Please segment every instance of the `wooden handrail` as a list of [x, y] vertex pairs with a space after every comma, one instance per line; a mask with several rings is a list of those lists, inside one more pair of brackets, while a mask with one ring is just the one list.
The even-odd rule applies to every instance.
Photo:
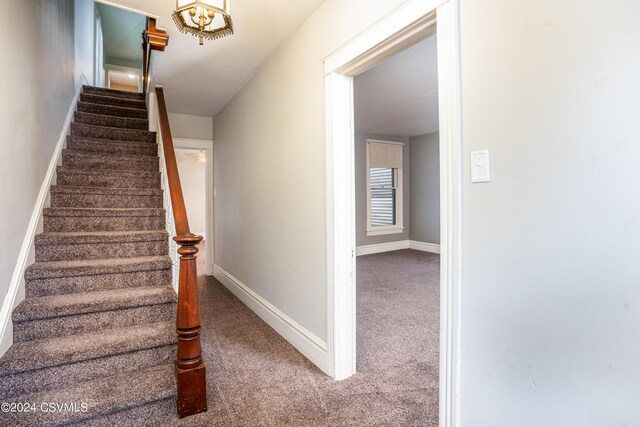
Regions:
[[153, 50], [163, 52], [168, 44], [169, 38], [167, 31], [157, 27], [155, 18], [151, 18], [147, 17], [145, 30], [142, 34], [143, 66], [143, 93], [146, 94], [148, 89], [149, 79], [151, 65], [151, 54]]
[[178, 397], [178, 414], [180, 418], [207, 411], [206, 380], [206, 371], [201, 349], [200, 336], [201, 323], [197, 289], [197, 246], [204, 238], [193, 234], [190, 231], [179, 175], [163, 89], [157, 86], [155, 89], [158, 107], [159, 121], [166, 166], [166, 172], [176, 228], [176, 235], [173, 239], [179, 244], [180, 264], [176, 330], [178, 337], [178, 348], [176, 364], [176, 373]]
[[146, 17], [146, 29], [142, 33], [142, 39], [143, 61], [143, 67], [142, 71], [143, 73], [142, 77], [143, 81], [143, 89], [142, 93], [146, 95], [149, 78], [149, 65], [151, 51], [150, 49], [148, 37], [147, 32], [149, 28], [150, 18]]

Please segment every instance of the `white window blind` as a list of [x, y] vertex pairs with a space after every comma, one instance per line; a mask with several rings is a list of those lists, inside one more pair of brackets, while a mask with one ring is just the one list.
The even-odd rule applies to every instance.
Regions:
[[398, 144], [387, 144], [383, 143], [369, 142], [369, 168], [389, 168], [398, 169], [402, 168], [403, 146]]
[[371, 204], [370, 208], [371, 216], [371, 226], [375, 227], [396, 225], [396, 211], [395, 207], [396, 203], [395, 171], [391, 168], [370, 168], [370, 196]]

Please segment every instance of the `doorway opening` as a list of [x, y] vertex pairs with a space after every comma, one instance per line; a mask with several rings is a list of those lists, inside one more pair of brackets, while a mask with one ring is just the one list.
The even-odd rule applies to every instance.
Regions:
[[105, 88], [136, 92], [141, 92], [143, 87], [143, 52], [141, 46], [141, 37], [146, 28], [147, 16], [129, 10], [96, 1], [95, 6], [96, 19], [95, 54], [95, 61], [96, 85]]
[[206, 227], [207, 208], [205, 203], [206, 197], [206, 154], [205, 150], [176, 148], [175, 152], [181, 184], [191, 231], [194, 234], [202, 236], [207, 240]]
[[355, 160], [356, 288], [356, 369], [362, 375], [383, 375], [389, 384], [404, 384], [408, 377], [420, 384], [414, 409], [425, 424], [435, 425], [438, 419], [440, 202], [437, 36], [433, 35], [390, 57], [354, 78]]
[[200, 252], [197, 259], [205, 259], [205, 270], [199, 270], [199, 274], [204, 274], [208, 276], [213, 276], [214, 265], [215, 261], [214, 246], [215, 233], [214, 224], [214, 206], [215, 194], [213, 178], [213, 141], [175, 137], [174, 144], [183, 194], [189, 220], [189, 224], [192, 234], [203, 235], [204, 239], [199, 246]]
[[328, 360], [332, 376], [340, 381], [356, 373], [357, 362], [356, 319], [356, 247], [354, 78], [396, 54], [434, 35], [437, 29], [439, 165], [440, 173], [440, 307], [439, 324], [439, 392], [438, 405], [440, 426], [456, 426], [459, 422], [460, 321], [459, 317], [462, 255], [462, 158], [460, 101], [459, 0], [414, 0], [398, 5], [384, 18], [325, 59], [326, 126], [327, 148], [327, 194]]

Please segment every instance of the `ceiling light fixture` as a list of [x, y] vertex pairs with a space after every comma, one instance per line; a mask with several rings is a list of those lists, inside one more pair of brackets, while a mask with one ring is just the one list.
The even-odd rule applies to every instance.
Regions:
[[136, 78], [136, 75], [132, 74], [128, 74], [128, 76], [131, 80], [132, 79]]
[[181, 32], [199, 37], [200, 45], [204, 45], [204, 39], [214, 40], [229, 35], [233, 34], [233, 25], [229, 10], [229, 0], [176, 0], [176, 9], [172, 16], [176, 25]]

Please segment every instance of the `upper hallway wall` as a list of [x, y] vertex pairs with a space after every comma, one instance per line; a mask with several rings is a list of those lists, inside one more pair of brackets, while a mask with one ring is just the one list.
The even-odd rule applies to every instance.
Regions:
[[205, 140], [213, 140], [213, 118], [211, 117], [189, 115], [185, 114], [169, 113], [169, 122], [170, 122], [172, 137], [177, 138], [198, 139]]

